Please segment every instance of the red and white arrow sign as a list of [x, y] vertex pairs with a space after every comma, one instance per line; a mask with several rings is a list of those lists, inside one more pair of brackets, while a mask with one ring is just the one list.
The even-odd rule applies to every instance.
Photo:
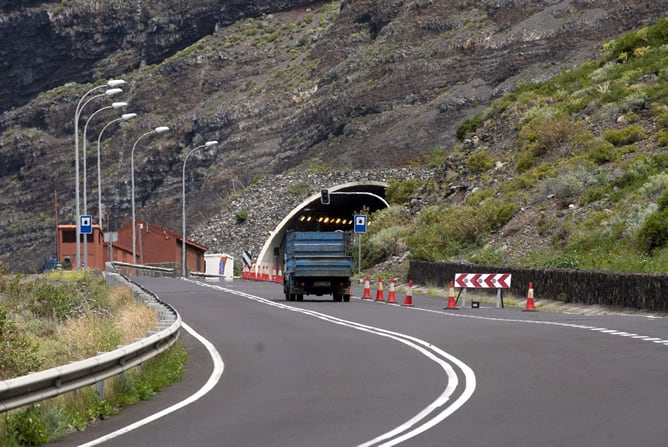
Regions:
[[511, 280], [511, 274], [481, 274], [457, 273], [455, 276], [455, 283], [457, 287], [464, 288], [510, 288]]

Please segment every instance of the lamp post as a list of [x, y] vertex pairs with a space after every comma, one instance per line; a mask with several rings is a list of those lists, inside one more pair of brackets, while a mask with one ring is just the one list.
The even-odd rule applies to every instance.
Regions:
[[132, 213], [132, 264], [135, 265], [136, 263], [136, 229], [135, 208], [134, 175], [134, 153], [137, 143], [144, 137], [153, 134], [161, 133], [169, 130], [169, 127], [164, 126], [160, 126], [152, 130], [141, 135], [135, 142], [132, 148], [131, 155], [131, 191]]
[[[87, 91], [80, 99], [75, 110], [74, 124], [75, 130], [75, 194], [76, 234], [75, 269], [79, 270], [81, 265], [80, 238], [80, 199], [79, 184], [80, 176], [79, 172], [78, 123], [81, 112], [84, 106], [91, 100], [98, 97], [106, 95], [110, 96], [121, 91], [118, 87], [127, 83], [123, 80], [110, 80], [105, 84], [99, 85]], [[82, 103], [86, 97], [93, 92], [106, 87], [109, 89], [103, 94], [95, 96], [85, 103]]]
[[[124, 107], [128, 105], [126, 102], [114, 102], [109, 106], [101, 107], [90, 115], [86, 121], [83, 131], [82, 159], [83, 163], [83, 215], [88, 215], [87, 206], [87, 155], [86, 148], [87, 136], [86, 138], [88, 124], [96, 114], [102, 111], [113, 108], [116, 109]], [[88, 266], [88, 237], [86, 237], [86, 241], [84, 244], [84, 252], [83, 256], [86, 267]]]
[[186, 222], [185, 187], [185, 175], [186, 163], [189, 157], [196, 151], [203, 148], [207, 148], [218, 144], [218, 141], [212, 140], [205, 143], [193, 149], [185, 156], [183, 161], [182, 180], [182, 276], [187, 278], [186, 255]]
[[97, 142], [97, 163], [98, 193], [98, 224], [102, 230], [103, 211], [102, 213], [101, 174], [101, 164], [100, 153], [101, 139], [104, 132], [110, 125], [120, 121], [126, 121], [132, 119], [138, 115], [135, 113], [126, 113], [120, 117], [113, 120], [107, 123], [102, 129], [99, 134]]

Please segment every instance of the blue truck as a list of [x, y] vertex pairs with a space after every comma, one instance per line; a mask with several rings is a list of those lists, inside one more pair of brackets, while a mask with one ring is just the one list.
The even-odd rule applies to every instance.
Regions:
[[340, 231], [329, 232], [288, 230], [285, 237], [283, 251], [284, 255], [283, 276], [284, 293], [287, 301], [302, 301], [305, 294], [318, 296], [331, 295], [335, 302], [350, 301], [351, 278], [354, 266], [352, 240], [352, 233]]

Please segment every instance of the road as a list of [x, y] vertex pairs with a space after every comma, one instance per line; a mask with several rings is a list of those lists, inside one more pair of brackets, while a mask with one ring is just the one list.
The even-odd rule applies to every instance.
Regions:
[[[182, 339], [190, 354], [186, 377], [155, 398], [53, 445], [156, 446], [391, 446], [566, 446], [599, 447], [661, 446], [668, 440], [668, 319], [618, 315], [586, 316], [492, 308], [445, 310], [446, 298], [414, 295], [412, 308], [359, 299], [362, 289], [356, 290], [350, 304], [318, 300], [286, 303], [280, 285], [242, 281], [211, 283], [161, 278], [143, 278], [140, 282], [178, 310], [188, 327], [209, 341], [224, 363], [217, 366], [202, 343], [184, 331]], [[211, 389], [188, 405], [129, 431], [125, 427], [189, 398], [208, 384]], [[102, 442], [96, 440], [117, 430], [123, 433]], [[211, 377], [219, 368], [220, 380]]]

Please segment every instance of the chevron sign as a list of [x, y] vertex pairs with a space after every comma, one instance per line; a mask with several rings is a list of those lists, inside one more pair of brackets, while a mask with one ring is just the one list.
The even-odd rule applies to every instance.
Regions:
[[455, 276], [455, 283], [456, 287], [465, 288], [510, 288], [511, 280], [511, 274], [479, 274], [457, 273]]

